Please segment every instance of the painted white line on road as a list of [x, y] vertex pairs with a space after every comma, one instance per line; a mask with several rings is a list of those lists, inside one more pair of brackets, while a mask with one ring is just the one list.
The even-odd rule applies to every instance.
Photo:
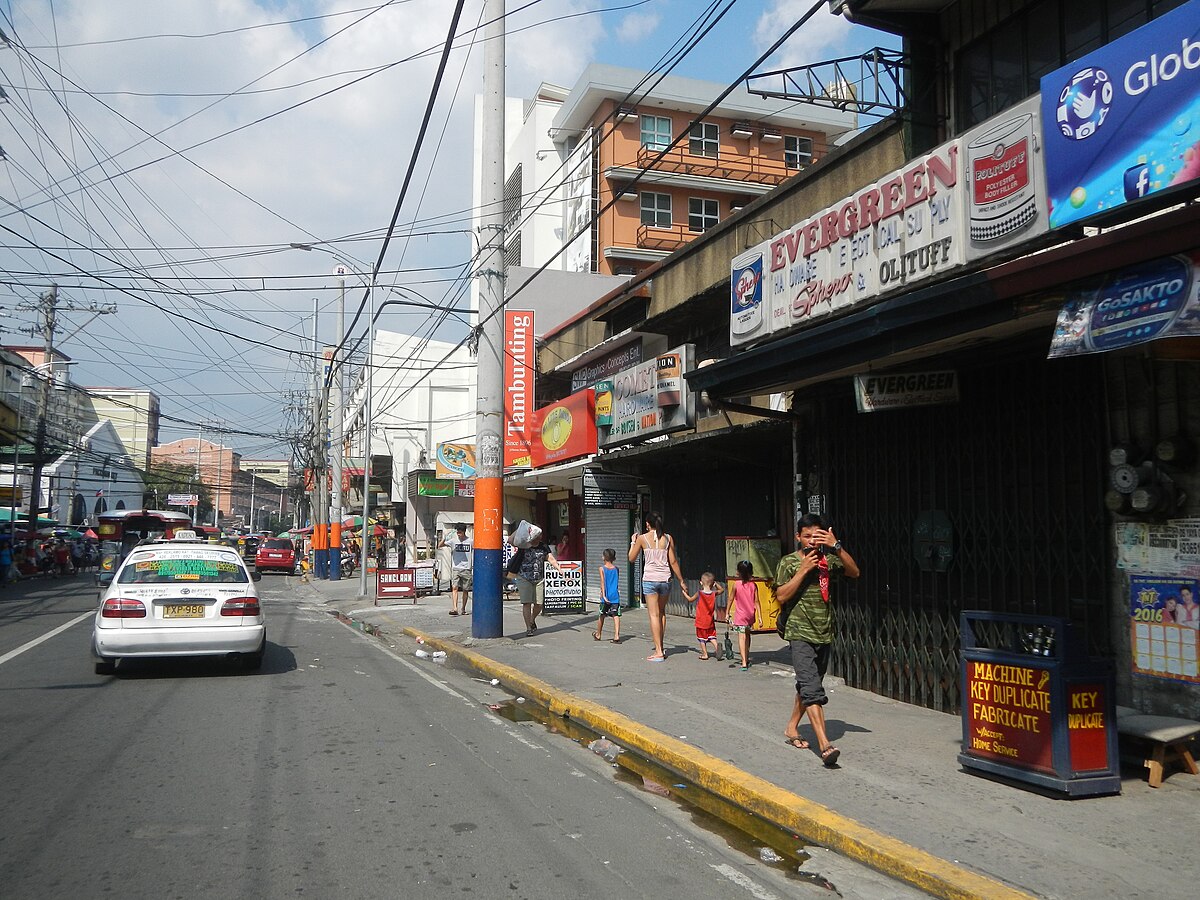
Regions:
[[781, 900], [778, 896], [731, 865], [727, 864], [713, 864], [712, 868], [733, 883], [743, 888], [758, 900]]
[[14, 658], [63, 632], [82, 621], [95, 615], [94, 610], [82, 614], [47, 633], [7, 653], [0, 657], [0, 664], [4, 664]]
[[434, 686], [454, 696], [473, 708], [476, 704], [460, 693], [418, 667], [381, 644], [378, 640], [339, 620], [340, 624], [359, 638], [366, 641], [371, 645], [420, 676]]

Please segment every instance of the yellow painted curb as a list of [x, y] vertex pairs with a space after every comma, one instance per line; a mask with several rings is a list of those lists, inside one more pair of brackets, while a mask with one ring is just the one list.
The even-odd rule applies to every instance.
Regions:
[[635, 750], [694, 783], [780, 827], [862, 863], [886, 875], [908, 883], [936, 897], [957, 900], [1031, 900], [1032, 895], [952, 863], [882, 833], [740, 769], [679, 740], [634, 721], [602, 705], [578, 697], [452, 641], [435, 638], [407, 625], [402, 632], [452, 656], [546, 706], [555, 715], [570, 718]]

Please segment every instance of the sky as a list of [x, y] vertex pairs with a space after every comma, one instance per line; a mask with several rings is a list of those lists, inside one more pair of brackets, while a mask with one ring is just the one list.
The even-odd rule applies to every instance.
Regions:
[[[147, 387], [160, 395], [164, 417], [161, 441], [222, 430], [222, 441], [250, 458], [287, 457], [288, 410], [310, 386], [313, 304], [322, 345], [334, 336], [338, 262], [348, 265], [346, 304], [352, 342], [365, 333], [365, 319], [353, 316], [363, 300], [362, 277], [381, 259], [377, 298], [465, 309], [469, 301], [472, 105], [482, 86], [482, 0], [466, 2], [423, 144], [386, 253], [383, 239], [397, 203], [455, 6], [451, 0], [103, 0], [0, 0], [0, 78], [6, 97], [0, 100], [0, 335], [7, 346], [42, 342], [20, 331], [37, 320], [31, 306], [55, 283], [61, 311], [55, 346], [73, 360], [72, 381], [85, 386]], [[709, 9], [723, 10], [729, 0], [507, 0], [506, 94], [523, 98], [543, 80], [570, 87], [592, 61], [647, 70]], [[727, 85], [811, 5], [811, 0], [739, 0], [672, 73]], [[815, 62], [898, 43], [890, 36], [852, 25], [822, 9], [765, 65], [769, 68]], [[395, 304], [381, 312], [378, 327], [457, 343], [466, 334], [458, 316]]]

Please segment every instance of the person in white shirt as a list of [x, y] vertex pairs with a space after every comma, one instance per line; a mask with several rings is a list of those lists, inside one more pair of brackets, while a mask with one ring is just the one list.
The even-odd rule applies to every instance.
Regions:
[[[461, 523], [456, 526], [455, 535], [446, 538], [442, 544], [450, 549], [451, 559], [451, 587], [452, 607], [449, 614], [455, 616], [466, 613], [469, 593], [473, 583], [473, 542], [467, 535], [466, 525]], [[458, 599], [461, 593], [461, 607]]]

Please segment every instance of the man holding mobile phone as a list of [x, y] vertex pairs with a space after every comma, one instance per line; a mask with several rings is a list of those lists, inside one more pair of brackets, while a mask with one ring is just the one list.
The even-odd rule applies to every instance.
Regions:
[[777, 569], [774, 588], [779, 607], [791, 606], [782, 636], [790, 643], [796, 676], [796, 693], [792, 713], [785, 730], [785, 743], [797, 749], [807, 749], [809, 745], [798, 734], [800, 720], [806, 713], [818, 743], [817, 751], [826, 767], [833, 767], [841, 753], [826, 736], [824, 709], [828, 699], [823, 687], [823, 678], [827, 670], [833, 634], [830, 605], [832, 580], [844, 576], [856, 579], [860, 574], [858, 564], [817, 514], [805, 514], [797, 523], [797, 551], [783, 558]]

